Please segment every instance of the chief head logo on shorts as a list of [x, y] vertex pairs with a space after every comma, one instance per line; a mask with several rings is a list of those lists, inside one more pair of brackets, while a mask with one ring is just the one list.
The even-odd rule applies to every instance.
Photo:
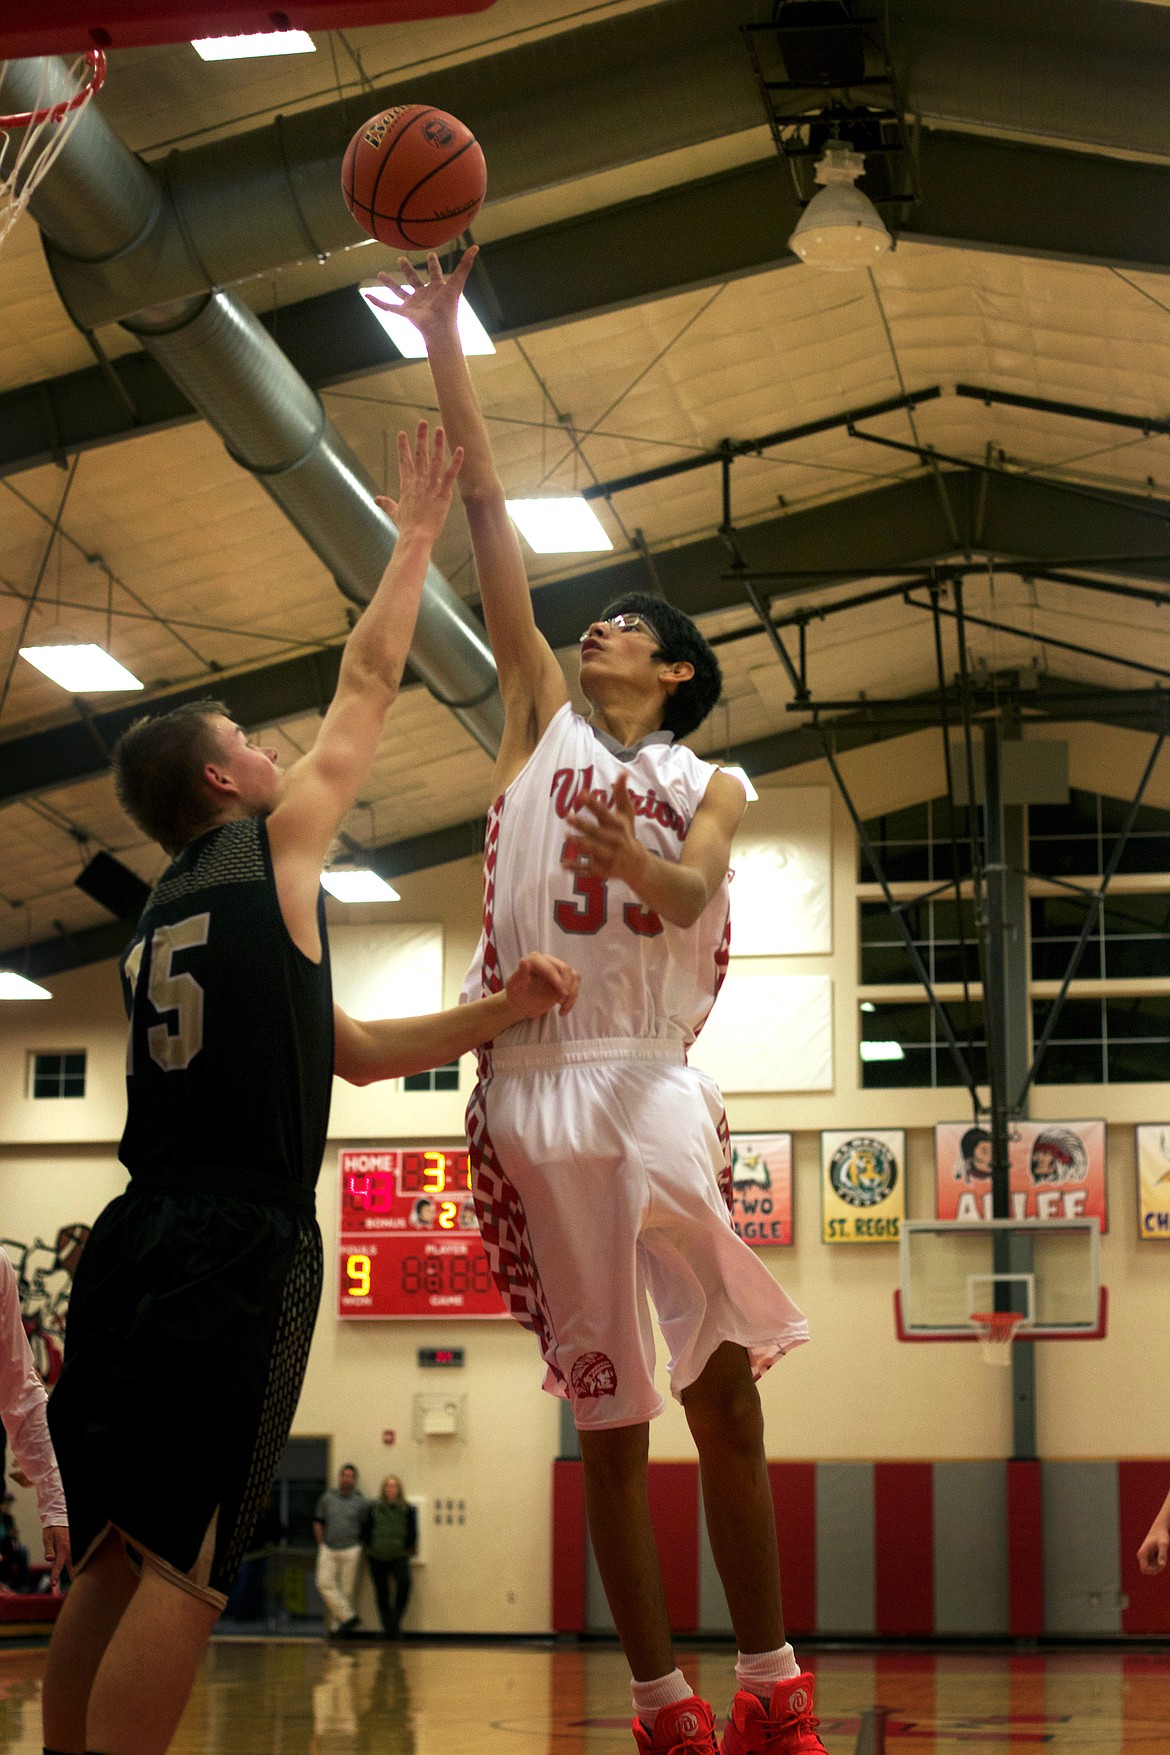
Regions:
[[870, 1136], [856, 1136], [843, 1143], [836, 1151], [829, 1166], [829, 1179], [834, 1192], [846, 1204], [856, 1207], [867, 1207], [880, 1204], [891, 1194], [897, 1182], [898, 1170], [894, 1154], [884, 1141]]
[[617, 1376], [615, 1365], [607, 1355], [598, 1350], [579, 1355], [572, 1368], [570, 1381], [573, 1395], [582, 1399], [595, 1399], [616, 1394]]

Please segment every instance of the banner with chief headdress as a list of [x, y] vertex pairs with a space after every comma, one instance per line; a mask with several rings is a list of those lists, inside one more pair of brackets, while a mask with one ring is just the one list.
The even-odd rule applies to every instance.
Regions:
[[[1106, 1134], [1104, 1121], [1020, 1121], [1009, 1124], [1009, 1217], [1016, 1220], [1046, 1221], [1096, 1218], [1102, 1232], [1107, 1231]], [[989, 1127], [959, 1122], [939, 1124], [935, 1127], [936, 1217], [940, 1220], [979, 1221], [992, 1218], [992, 1143]]]

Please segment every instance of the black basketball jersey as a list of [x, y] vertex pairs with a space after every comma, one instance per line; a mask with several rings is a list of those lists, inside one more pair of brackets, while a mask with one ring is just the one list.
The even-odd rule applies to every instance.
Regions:
[[315, 1184], [326, 1140], [333, 1064], [332, 996], [323, 894], [317, 909], [323, 956], [315, 965], [293, 943], [281, 916], [265, 820], [259, 816], [227, 823], [188, 844], [154, 887], [120, 969], [130, 1026], [127, 1071], [128, 1114], [119, 1154], [134, 1178], [172, 1177], [247, 1190], [291, 1185], [303, 1198]]

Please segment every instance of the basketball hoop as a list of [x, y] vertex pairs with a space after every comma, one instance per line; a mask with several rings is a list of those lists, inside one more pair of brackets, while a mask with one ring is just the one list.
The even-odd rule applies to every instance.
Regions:
[[[99, 90], [106, 76], [106, 59], [101, 49], [92, 49], [68, 65], [45, 57], [34, 106], [0, 115], [0, 245], [28, 203], [35, 189], [52, 166], [92, 96]], [[0, 107], [8, 95], [5, 84], [10, 62], [0, 62]]]
[[1023, 1315], [1016, 1311], [991, 1311], [971, 1314], [970, 1322], [978, 1331], [982, 1358], [985, 1363], [1006, 1368], [1011, 1365], [1011, 1346], [1025, 1320]]

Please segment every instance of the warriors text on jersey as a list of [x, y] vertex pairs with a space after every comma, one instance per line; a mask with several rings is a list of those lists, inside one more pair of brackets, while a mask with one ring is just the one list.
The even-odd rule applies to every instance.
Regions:
[[484, 932], [463, 991], [465, 999], [498, 990], [525, 953], [541, 951], [557, 956], [582, 971], [581, 995], [569, 1016], [556, 1011], [512, 1026], [500, 1040], [512, 1045], [600, 1038], [667, 1039], [689, 1047], [712, 1005], [726, 969], [729, 941], [729, 894], [725, 879], [693, 928], [682, 929], [660, 919], [623, 882], [563, 870], [561, 860], [572, 817], [589, 791], [609, 796], [620, 773], [626, 775], [639, 840], [655, 854], [675, 862], [715, 769], [664, 731], [641, 740], [634, 751], [622, 751], [612, 738], [593, 728], [566, 703], [554, 716], [526, 765], [493, 808], [489, 821], [485, 869]]

